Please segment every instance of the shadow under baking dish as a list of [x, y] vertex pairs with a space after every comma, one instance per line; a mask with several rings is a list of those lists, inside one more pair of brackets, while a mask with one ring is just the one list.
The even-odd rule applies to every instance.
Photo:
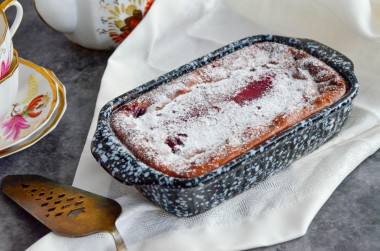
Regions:
[[[346, 57], [340, 53], [324, 45], [312, 40], [269, 35], [260, 35], [246, 38], [227, 45], [157, 78], [108, 102], [100, 111], [98, 123], [91, 147], [92, 154], [105, 170], [118, 180], [128, 185], [133, 185], [145, 196], [169, 213], [182, 217], [189, 217], [202, 213], [235, 196], [245, 191], [274, 174], [284, 169], [296, 160], [318, 148], [339, 132], [351, 111], [353, 101], [358, 91], [358, 83], [353, 71], [353, 63]], [[177, 178], [166, 175], [148, 166], [132, 155], [128, 149], [121, 143], [111, 128], [109, 121], [114, 111], [143, 94], [187, 73], [191, 72], [224, 56], [247, 46], [266, 41], [284, 44], [297, 48], [323, 61], [338, 72], [344, 79], [347, 85], [347, 94], [337, 102], [268, 140], [255, 148], [213, 171], [195, 178]]]

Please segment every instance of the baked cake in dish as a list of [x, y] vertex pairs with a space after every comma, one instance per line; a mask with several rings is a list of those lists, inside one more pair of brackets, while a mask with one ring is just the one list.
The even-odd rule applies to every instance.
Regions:
[[347, 87], [343, 79], [337, 72], [320, 60], [302, 51], [286, 45], [273, 42], [262, 42], [244, 48], [227, 55], [197, 70], [182, 76], [149, 92], [142, 95], [118, 109], [111, 117], [110, 124], [115, 134], [134, 156], [147, 165], [170, 176], [182, 178], [193, 178], [210, 172], [252, 149], [268, 139], [332, 104], [345, 95]]

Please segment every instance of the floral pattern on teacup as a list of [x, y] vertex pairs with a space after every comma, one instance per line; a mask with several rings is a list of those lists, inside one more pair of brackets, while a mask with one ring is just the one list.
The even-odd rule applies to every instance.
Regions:
[[100, 35], [108, 35], [116, 44], [120, 44], [133, 30], [140, 22], [142, 19], [148, 12], [154, 0], [100, 0], [99, 3], [101, 9], [105, 10], [105, 15], [101, 17], [101, 23], [105, 26], [96, 30]]
[[6, 128], [4, 132], [5, 139], [11, 139], [15, 140], [19, 138], [22, 130], [27, 129], [31, 126], [25, 118], [35, 118], [39, 116], [42, 112], [42, 111], [48, 104], [50, 99], [48, 95], [39, 95], [30, 102], [28, 106], [24, 106], [22, 110], [17, 111], [17, 103], [14, 107], [12, 111], [11, 117], [12, 118], [2, 124], [2, 128]]
[[9, 141], [8, 144], [30, 133], [30, 130], [35, 130], [35, 127], [40, 123], [43, 118], [38, 119], [51, 102], [52, 101], [51, 94], [42, 94], [38, 93], [39, 86], [36, 78], [30, 74], [28, 82], [28, 88], [25, 95], [25, 98], [19, 103], [14, 104], [11, 112], [10, 110], [10, 117], [1, 124], [0, 129], [0, 139], [3, 141]]
[[20, 136], [21, 130], [26, 129], [30, 127], [27, 122], [23, 117], [23, 116], [18, 114], [14, 116], [10, 119], [10, 120], [3, 123], [2, 127], [5, 127], [6, 129], [4, 133], [5, 135], [4, 134], [5, 139], [11, 139], [16, 140]]
[[10, 48], [7, 53], [7, 50], [3, 48], [2, 51], [4, 54], [8, 54], [5, 60], [1, 62], [0, 79], [3, 79], [8, 73], [10, 69], [11, 65], [11, 61], [12, 57], [11, 52], [12, 54], [13, 50], [12, 43], [10, 47]]

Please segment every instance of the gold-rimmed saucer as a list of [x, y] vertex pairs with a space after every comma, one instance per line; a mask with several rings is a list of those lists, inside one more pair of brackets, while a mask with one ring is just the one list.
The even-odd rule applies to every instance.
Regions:
[[[22, 140], [3, 149], [0, 148], [0, 158], [4, 157], [22, 150], [34, 144], [49, 133], [55, 128], [62, 117], [66, 109], [66, 91], [63, 85], [51, 71], [43, 68], [31, 62], [26, 60], [20, 59], [20, 65], [26, 66], [32, 68], [36, 72], [42, 75], [45, 79], [51, 86], [55, 86], [55, 90], [57, 94], [56, 104], [56, 108], [52, 110], [50, 114], [46, 118], [43, 124], [40, 125], [37, 129], [32, 131]], [[44, 105], [40, 105], [40, 109], [41, 107]]]

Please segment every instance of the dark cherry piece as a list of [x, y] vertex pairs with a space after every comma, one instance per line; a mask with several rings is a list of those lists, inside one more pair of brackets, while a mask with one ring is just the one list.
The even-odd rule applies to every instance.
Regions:
[[258, 98], [262, 96], [268, 89], [272, 87], [272, 81], [271, 77], [267, 76], [263, 77], [259, 80], [250, 82], [244, 89], [233, 98], [231, 99], [241, 106], [244, 102], [253, 100]]
[[146, 110], [147, 109], [138, 106], [134, 106], [134, 105], [132, 106], [127, 106], [125, 110], [129, 113], [135, 118], [137, 118], [145, 114]]
[[178, 148], [176, 146], [180, 145], [184, 145], [183, 141], [179, 138], [182, 137], [182, 138], [187, 137], [187, 134], [184, 134], [180, 133], [173, 137], [168, 137], [165, 142], [165, 144], [166, 144], [171, 148], [173, 153], [174, 153], [178, 152]]

